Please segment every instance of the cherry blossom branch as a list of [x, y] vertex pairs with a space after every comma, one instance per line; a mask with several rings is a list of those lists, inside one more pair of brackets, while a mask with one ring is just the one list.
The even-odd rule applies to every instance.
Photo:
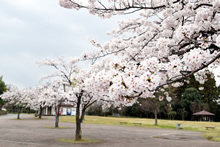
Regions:
[[[206, 64], [202, 64], [204, 65], [199, 68], [193, 71], [181, 71], [184, 72], [188, 72], [188, 74], [186, 74], [175, 77], [172, 78], [165, 83], [158, 86], [155, 90], [159, 90], [157, 89], [166, 85], [171, 84], [173, 83], [181, 80], [194, 74], [195, 73], [196, 73], [201, 70], [207, 67], [218, 59], [220, 58], [220, 54], [218, 54], [218, 55]], [[175, 80], [172, 80], [173, 79]]]

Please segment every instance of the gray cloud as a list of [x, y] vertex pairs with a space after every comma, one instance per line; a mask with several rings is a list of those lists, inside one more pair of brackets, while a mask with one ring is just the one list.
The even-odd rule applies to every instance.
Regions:
[[[89, 51], [95, 49], [89, 44], [88, 38], [94, 38], [102, 43], [110, 39], [105, 33], [113, 28], [117, 27], [117, 20], [124, 17], [128, 18], [132, 16], [121, 16], [103, 20], [95, 16], [91, 15], [85, 10], [78, 11], [65, 9], [60, 7], [57, 0], [8, 0], [0, 0], [0, 52], [1, 50], [0, 59], [0, 75], [2, 75], [4, 81], [8, 84], [14, 84], [20, 87], [25, 87], [36, 86], [40, 77], [44, 74], [48, 74], [53, 71], [48, 67], [43, 67], [39, 68], [35, 63], [36, 60], [40, 60], [47, 57], [55, 58], [59, 56], [63, 56], [67, 57], [74, 56], [80, 56], [82, 52]], [[86, 63], [81, 63], [82, 66], [86, 66]]]
[[[110, 38], [104, 33], [109, 30], [114, 26], [116, 26], [116, 19], [106, 20], [102, 20], [96, 16], [89, 15], [87, 11], [83, 10], [79, 12], [75, 10], [69, 10], [59, 7], [58, 1], [50, 0], [24, 0], [14, 1], [2, 0], [0, 3], [0, 49], [1, 53], [0, 58], [0, 75], [3, 75], [3, 80], [8, 84], [13, 84], [24, 87], [36, 86], [39, 78], [44, 74], [51, 72], [51, 70], [46, 68], [40, 68], [35, 63], [36, 60], [40, 60], [47, 57], [51, 57], [55, 58], [59, 56], [63, 56], [67, 57], [74, 56], [80, 56], [82, 52], [89, 51], [93, 48], [87, 39], [92, 37], [102, 42], [106, 41]], [[81, 65], [85, 65], [85, 63], [81, 63]]]

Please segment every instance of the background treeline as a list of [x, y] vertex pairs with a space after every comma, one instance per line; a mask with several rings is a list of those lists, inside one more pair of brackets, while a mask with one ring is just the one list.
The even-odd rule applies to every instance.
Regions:
[[[3, 80], [3, 78], [1, 75], [0, 80], [0, 95], [4, 93], [6, 90], [7, 92], [7, 88], [6, 85]], [[0, 112], [3, 106], [6, 102], [1, 99], [1, 96], [0, 99]]]
[[[1, 75], [0, 80], [0, 95], [4, 93], [6, 90], [7, 92], [7, 88], [6, 85], [3, 80], [3, 78]], [[8, 114], [7, 113], [7, 111], [2, 111], [2, 108], [3, 106], [6, 102], [1, 99], [1, 96], [0, 99], [0, 115]]]
[[[169, 86], [163, 89], [165, 91], [159, 91], [155, 94], [156, 98], [147, 98], [145, 99], [139, 98], [137, 102], [133, 105], [129, 107], [124, 107], [116, 108], [112, 105], [109, 109], [103, 109], [102, 103], [98, 103], [91, 107], [87, 112], [88, 115], [93, 115], [106, 116], [111, 115], [120, 114], [120, 116], [128, 116], [144, 118], [155, 118], [155, 114], [159, 119], [164, 119], [187, 120], [194, 120], [193, 113], [205, 110], [215, 114], [214, 119], [216, 121], [220, 121], [220, 106], [216, 100], [219, 100], [220, 90], [220, 86], [216, 86], [216, 82], [213, 73], [209, 72], [206, 75], [208, 79], [204, 84], [201, 84], [197, 81], [196, 81], [194, 76], [189, 77], [183, 86], [176, 88]], [[172, 101], [170, 102], [167, 101], [165, 97], [163, 101], [159, 101], [159, 96], [164, 96], [164, 92], [168, 92], [170, 97], [172, 97]]]

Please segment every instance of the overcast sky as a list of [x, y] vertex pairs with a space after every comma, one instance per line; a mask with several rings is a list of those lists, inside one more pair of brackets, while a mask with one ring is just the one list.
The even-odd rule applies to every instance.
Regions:
[[117, 20], [122, 18], [114, 17], [113, 18], [104, 20], [96, 16], [90, 15], [87, 11], [83, 10], [78, 11], [65, 9], [59, 6], [59, 0], [0, 0], [0, 52], [1, 50], [0, 59], [0, 76], [2, 75], [6, 84], [12, 84], [22, 88], [27, 87], [36, 87], [39, 79], [42, 75], [51, 73], [50, 67], [40, 67], [34, 62], [48, 57], [57, 58], [55, 57], [63, 56], [67, 58], [71, 56], [79, 56], [86, 51], [90, 51], [94, 49], [90, 44], [88, 40], [90, 37], [103, 43], [104, 42], [110, 39], [110, 37], [106, 35], [106, 32], [111, 30], [117, 26]]
[[82, 52], [94, 50], [88, 40], [90, 38], [103, 42], [107, 41], [110, 37], [106, 35], [106, 32], [111, 30], [117, 26], [117, 20], [120, 18], [101, 19], [96, 16], [90, 15], [87, 11], [83, 10], [78, 11], [65, 9], [59, 6], [59, 0], [0, 0], [0, 52], [1, 50], [0, 59], [0, 76], [2, 75], [6, 84], [12, 84], [21, 87], [33, 87], [37, 85], [40, 77], [45, 74], [50, 74], [49, 67], [38, 67], [35, 61], [48, 57], [57, 58], [55, 57], [63, 56], [67, 58], [71, 56], [80, 56]]

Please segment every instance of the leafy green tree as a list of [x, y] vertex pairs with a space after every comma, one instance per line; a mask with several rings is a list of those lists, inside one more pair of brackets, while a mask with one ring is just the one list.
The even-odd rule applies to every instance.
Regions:
[[[215, 117], [216, 121], [220, 121], [220, 105], [218, 105], [218, 109], [216, 113], [215, 112]], [[220, 84], [217, 88], [218, 94], [218, 99], [217, 104], [220, 103], [220, 97], [219, 99], [220, 93]]]
[[191, 88], [192, 87], [198, 89], [202, 88], [204, 89], [199, 91], [199, 92], [201, 95], [202, 103], [204, 103], [208, 105], [206, 108], [207, 111], [212, 111], [210, 112], [216, 113], [217, 109], [217, 104], [216, 100], [217, 100], [219, 95], [217, 85], [216, 87], [216, 83], [213, 72], [207, 71], [206, 76], [207, 76], [206, 79], [207, 79], [204, 84], [201, 84], [197, 81], [196, 81], [194, 76], [191, 76], [189, 82], [189, 84], [187, 84], [187, 88]]
[[202, 95], [202, 99], [203, 103], [204, 103], [208, 104], [209, 108], [208, 112], [209, 111], [213, 112], [211, 113], [216, 113], [218, 110], [218, 106], [216, 100], [218, 100], [219, 97], [218, 88], [216, 85], [216, 83], [213, 73], [209, 73], [211, 74], [206, 74], [208, 80], [202, 85], [199, 86], [204, 87], [204, 89], [200, 91], [201, 95]]
[[186, 88], [192, 88], [192, 87], [196, 89], [197, 89], [202, 85], [196, 80], [194, 75], [193, 75], [191, 76], [190, 76], [188, 81], [190, 82], [186, 84]]
[[[0, 78], [0, 95], [4, 93], [6, 90], [7, 92], [7, 88], [6, 85], [2, 79], [3, 79], [2, 75]], [[0, 109], [1, 111], [2, 107], [6, 102], [1, 99], [1, 96], [0, 99]]]
[[[206, 78], [207, 80], [203, 83], [205, 84], [201, 84], [197, 81], [196, 80], [194, 75], [191, 76], [185, 79], [186, 80], [189, 82], [185, 82], [183, 86], [181, 87], [176, 88], [175, 93], [177, 98], [176, 101], [173, 106], [174, 106], [174, 109], [177, 110], [184, 107], [182, 105], [183, 101], [181, 101], [183, 93], [184, 93], [187, 88], [193, 88], [197, 89], [201, 96], [201, 100], [199, 101], [195, 101], [195, 103], [193, 99], [193, 102], [192, 100], [188, 108], [186, 108], [186, 111], [189, 111], [188, 116], [187, 119], [189, 119], [190, 113], [199, 112], [197, 111], [204, 110], [209, 111], [216, 114], [217, 116], [218, 110], [218, 106], [216, 101], [219, 97], [220, 93], [220, 88], [219, 86], [219, 90], [217, 86], [216, 87], [216, 82], [214, 78], [214, 74], [212, 72], [208, 71], [206, 73]], [[180, 116], [181, 116], [179, 112], [178, 114]], [[192, 110], [190, 111], [188, 110]]]
[[177, 111], [177, 112], [181, 117], [183, 121], [184, 119], [188, 114], [188, 112], [184, 109], [186, 108], [179, 108]]
[[190, 111], [191, 109], [192, 113], [194, 113], [204, 110], [209, 110], [209, 108], [208, 104], [204, 103], [201, 101], [197, 102], [192, 102], [190, 106]]
[[194, 103], [201, 103], [201, 95], [197, 89], [193, 88], [187, 88], [183, 94], [181, 99], [180, 104], [181, 108], [185, 108], [185, 110], [189, 113], [187, 114], [191, 114], [186, 118], [191, 119], [190, 117], [192, 116], [192, 112], [190, 108], [190, 106]]
[[131, 106], [127, 107], [127, 110], [126, 115], [131, 116], [138, 117], [142, 117], [142, 114], [139, 102], [140, 98], [137, 102], [138, 103], [135, 103]]
[[174, 109], [171, 107], [168, 109], [168, 113], [166, 114], [168, 114], [168, 118], [171, 120], [173, 120], [177, 114], [177, 112], [172, 110]]

